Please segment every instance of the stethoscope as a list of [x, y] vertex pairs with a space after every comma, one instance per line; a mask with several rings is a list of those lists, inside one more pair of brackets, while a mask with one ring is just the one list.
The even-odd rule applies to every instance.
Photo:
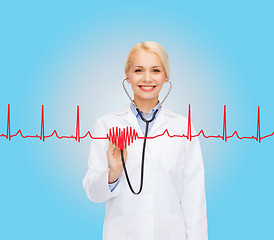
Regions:
[[125, 163], [123, 155], [123, 151], [121, 148], [121, 157], [124, 170], [128, 185], [133, 194], [137, 195], [141, 193], [143, 185], [144, 164], [145, 155], [145, 151], [146, 143], [148, 132], [149, 123], [153, 121], [159, 109], [162, 105], [168, 96], [172, 88], [172, 86], [171, 81], [167, 78], [165, 78], [170, 85], [169, 89], [165, 97], [161, 103], [159, 105], [155, 111], [151, 119], [149, 120], [148, 120], [143, 117], [141, 112], [138, 107], [137, 107], [126, 89], [125, 84], [124, 84], [127, 79], [128, 78], [125, 78], [122, 83], [124, 89], [131, 102], [136, 109], [140, 116], [142, 120], [146, 123], [145, 136], [143, 144], [142, 159], [141, 170], [141, 174], [140, 187], [138, 192], [135, 192], [130, 182]]

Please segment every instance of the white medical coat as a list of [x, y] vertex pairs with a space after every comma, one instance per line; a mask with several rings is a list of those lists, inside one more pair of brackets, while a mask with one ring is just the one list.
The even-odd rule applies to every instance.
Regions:
[[[170, 138], [166, 135], [151, 139], [147, 139], [144, 169], [144, 179], [142, 192], [136, 196], [130, 191], [123, 171], [120, 181], [114, 190], [110, 191], [108, 183], [108, 171], [109, 167], [107, 155], [108, 140], [92, 140], [90, 147], [88, 163], [88, 170], [83, 181], [85, 192], [90, 200], [96, 202], [106, 202], [105, 219], [103, 229], [103, 240], [207, 240], [207, 219], [203, 161], [198, 136], [189, 141], [185, 138], [177, 137]], [[137, 131], [139, 136], [144, 136], [136, 119], [128, 104], [123, 110], [103, 116], [95, 122], [92, 133], [93, 137], [105, 137], [111, 127], [117, 127], [121, 128], [132, 127]], [[163, 105], [147, 137], [161, 134], [167, 129], [171, 135], [178, 135], [187, 134], [188, 119], [173, 112]], [[131, 183], [135, 191], [139, 190], [140, 182], [143, 139], [136, 139], [128, 148], [127, 169]], [[192, 135], [196, 134], [193, 126], [191, 130]]]

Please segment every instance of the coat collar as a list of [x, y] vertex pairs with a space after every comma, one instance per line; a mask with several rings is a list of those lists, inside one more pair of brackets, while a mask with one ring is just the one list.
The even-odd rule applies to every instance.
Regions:
[[[178, 115], [171, 111], [163, 105], [162, 107], [161, 105], [161, 110], [158, 115], [148, 135], [149, 136], [153, 135], [161, 126], [167, 122], [170, 117], [177, 117]], [[119, 111], [114, 114], [117, 116], [121, 116], [128, 122], [129, 126], [132, 125], [135, 130], [136, 131], [137, 131], [139, 136], [144, 136], [139, 125], [136, 117], [130, 108], [130, 104], [129, 104]]]

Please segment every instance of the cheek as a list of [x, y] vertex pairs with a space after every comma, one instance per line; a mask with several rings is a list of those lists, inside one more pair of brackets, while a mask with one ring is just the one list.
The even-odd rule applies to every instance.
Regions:
[[164, 83], [165, 82], [164, 78], [165, 80], [165, 76], [164, 72], [160, 72], [162, 73], [158, 73], [154, 75], [154, 79], [160, 84], [160, 83]]
[[132, 78], [131, 77], [130, 85], [131, 83], [131, 88], [134, 90], [138, 88], [138, 81], [136, 79]]
[[133, 74], [131, 77], [131, 81], [132, 85], [133, 85], [137, 84], [141, 79], [142, 81], [142, 76], [140, 75]]
[[166, 81], [165, 81], [163, 76], [159, 76], [157, 80], [158, 85], [162, 87]]

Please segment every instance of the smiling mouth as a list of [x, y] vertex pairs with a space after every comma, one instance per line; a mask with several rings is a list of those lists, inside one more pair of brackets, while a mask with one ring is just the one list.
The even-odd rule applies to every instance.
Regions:
[[138, 85], [139, 88], [144, 91], [152, 91], [155, 87], [156, 89], [156, 86], [150, 85]]

